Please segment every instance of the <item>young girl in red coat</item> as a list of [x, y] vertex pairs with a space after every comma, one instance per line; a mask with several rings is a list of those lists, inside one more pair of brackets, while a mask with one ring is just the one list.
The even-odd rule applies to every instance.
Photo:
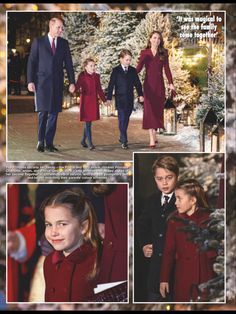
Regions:
[[[80, 73], [77, 80], [76, 85], [75, 91], [80, 90], [80, 121], [85, 121], [84, 132], [83, 137], [81, 143], [82, 147], [87, 148], [88, 146], [90, 150], [95, 149], [95, 147], [92, 142], [92, 132], [91, 134], [92, 121], [98, 120], [100, 119], [98, 95], [104, 103], [106, 100], [104, 93], [101, 86], [100, 79], [100, 75], [95, 72], [95, 63], [93, 59], [87, 58], [84, 62], [84, 71]], [[89, 140], [87, 145], [86, 140]]]
[[45, 223], [45, 237], [55, 250], [46, 257], [44, 264], [44, 274], [46, 287], [45, 298], [45, 302], [81, 302], [93, 296], [93, 290], [96, 285], [100, 252], [100, 240], [95, 215], [92, 206], [81, 190], [70, 189], [58, 193], [46, 200], [44, 204], [42, 205]]
[[[200, 251], [200, 247], [195, 243], [189, 239], [190, 233], [180, 229], [186, 225], [180, 220], [169, 219], [168, 224], [163, 257], [162, 261], [160, 282], [160, 293], [164, 298], [169, 291], [169, 281], [170, 273], [175, 261], [174, 297], [174, 302], [182, 302], [199, 301], [199, 297], [201, 297], [200, 301], [204, 301], [205, 293], [198, 295], [198, 290], [197, 288], [199, 284], [206, 282], [214, 277], [213, 265], [216, 255], [216, 251]], [[175, 191], [177, 212], [175, 212], [173, 216], [181, 217], [191, 221], [201, 228], [207, 228], [206, 222], [209, 217], [209, 212], [207, 211], [208, 205], [203, 187], [195, 179], [191, 179], [180, 182], [177, 183]]]

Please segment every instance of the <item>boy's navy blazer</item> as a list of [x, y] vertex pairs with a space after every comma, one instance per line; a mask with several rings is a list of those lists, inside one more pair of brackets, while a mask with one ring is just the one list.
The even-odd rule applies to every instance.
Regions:
[[165, 241], [165, 237], [167, 226], [167, 218], [172, 212], [176, 210], [175, 202], [176, 200], [175, 195], [173, 194], [165, 210], [163, 210], [163, 206], [161, 204], [161, 199], [162, 193], [158, 191], [145, 200], [144, 208], [138, 219], [136, 226], [136, 235], [140, 248], [143, 252], [142, 248], [147, 244], [153, 244], [153, 254], [150, 260], [150, 265], [148, 276], [148, 290], [155, 293], [159, 292], [159, 286], [160, 274], [161, 262]]
[[133, 109], [134, 101], [134, 87], [136, 88], [138, 95], [139, 96], [143, 96], [142, 87], [141, 83], [138, 76], [137, 72], [135, 68], [131, 66], [128, 67], [128, 70], [127, 75], [124, 71], [121, 65], [119, 65], [113, 69], [110, 79], [108, 87], [107, 99], [110, 100], [112, 99], [113, 90], [115, 87], [115, 101], [116, 109]]

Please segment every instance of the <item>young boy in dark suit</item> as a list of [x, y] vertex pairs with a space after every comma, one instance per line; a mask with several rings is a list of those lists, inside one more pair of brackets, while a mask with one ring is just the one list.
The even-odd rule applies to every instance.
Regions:
[[146, 258], [150, 260], [147, 281], [147, 302], [158, 302], [171, 301], [171, 290], [167, 300], [162, 297], [159, 292], [160, 282], [160, 273], [162, 256], [165, 240], [165, 236], [167, 224], [166, 219], [172, 212], [176, 210], [175, 201], [176, 201], [174, 192], [179, 174], [179, 167], [175, 158], [164, 155], [156, 160], [153, 164], [152, 169], [153, 174], [157, 187], [157, 191], [148, 198], [145, 202], [144, 208], [137, 221], [137, 227], [135, 236], [136, 236], [141, 250]]
[[119, 54], [120, 64], [113, 69], [108, 87], [107, 104], [109, 104], [112, 98], [113, 89], [115, 88], [115, 104], [118, 111], [119, 128], [120, 132], [120, 137], [119, 141], [123, 149], [127, 149], [128, 147], [127, 131], [128, 127], [129, 119], [133, 109], [134, 97], [134, 86], [136, 89], [139, 97], [139, 101], [143, 103], [143, 97], [142, 86], [135, 68], [130, 66], [132, 55], [130, 51], [124, 48]]

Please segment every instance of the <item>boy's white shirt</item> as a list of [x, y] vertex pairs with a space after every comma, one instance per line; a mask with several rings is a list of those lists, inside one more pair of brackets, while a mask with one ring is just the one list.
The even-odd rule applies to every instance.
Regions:
[[165, 200], [164, 196], [168, 196], [169, 197], [169, 201], [167, 202], [169, 202], [174, 193], [174, 192], [167, 194], [166, 193], [162, 193], [161, 201], [162, 207], [165, 202]]

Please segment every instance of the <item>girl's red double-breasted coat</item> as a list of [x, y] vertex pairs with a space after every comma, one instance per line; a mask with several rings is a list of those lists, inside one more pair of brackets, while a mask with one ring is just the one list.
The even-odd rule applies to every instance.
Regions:
[[80, 90], [80, 121], [85, 121], [89, 122], [90, 121], [99, 120], [100, 118], [99, 107], [98, 96], [100, 97], [103, 102], [105, 102], [106, 98], [101, 86], [100, 79], [100, 75], [96, 73], [90, 74], [88, 72], [84, 71], [85, 72], [80, 73], [77, 80], [76, 85], [76, 91]]
[[44, 264], [44, 274], [46, 287], [45, 296], [45, 302], [81, 302], [93, 296], [93, 290], [96, 286], [96, 280], [90, 279], [89, 275], [93, 269], [96, 261], [97, 250], [88, 243], [84, 244], [66, 257], [59, 251], [55, 251], [46, 257]]
[[[216, 255], [216, 251], [201, 251], [198, 245], [189, 239], [191, 233], [178, 229], [186, 226], [183, 222], [170, 219], [168, 222], [168, 226], [167, 231], [161, 269], [160, 282], [169, 282], [170, 274], [175, 261], [174, 295], [174, 302], [182, 302], [197, 301], [199, 297], [204, 298], [204, 294], [199, 294], [197, 287], [200, 284], [206, 282], [214, 277], [213, 265]], [[191, 220], [199, 226], [206, 228], [205, 222], [209, 217], [209, 213], [199, 208], [193, 215], [189, 216], [186, 214], [176, 214], [176, 216]]]

